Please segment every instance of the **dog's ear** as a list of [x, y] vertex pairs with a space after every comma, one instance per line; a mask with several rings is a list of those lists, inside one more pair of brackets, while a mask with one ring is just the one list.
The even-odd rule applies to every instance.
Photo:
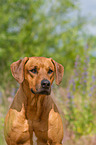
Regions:
[[21, 59], [11, 64], [11, 71], [13, 76], [16, 80], [17, 82], [21, 84], [24, 80], [24, 66], [26, 62], [27, 62], [29, 58], [27, 57], [23, 58], [25, 59]]
[[59, 85], [61, 83], [63, 76], [64, 71], [64, 67], [60, 64], [55, 61], [51, 58], [52, 63], [54, 64], [56, 75], [56, 79], [55, 80], [57, 85]]

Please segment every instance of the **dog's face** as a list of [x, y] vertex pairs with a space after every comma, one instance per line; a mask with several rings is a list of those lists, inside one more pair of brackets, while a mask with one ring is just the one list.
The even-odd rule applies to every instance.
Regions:
[[32, 57], [28, 58], [26, 57], [22, 60], [18, 60], [20, 61], [15, 62], [11, 65], [11, 69], [13, 77], [20, 83], [27, 82], [27, 84], [29, 88], [33, 94], [45, 94], [49, 95], [51, 91], [51, 86], [53, 82], [55, 73], [56, 73], [56, 84], [59, 85], [62, 80], [64, 69], [62, 65], [56, 62], [51, 58], [39, 57]]
[[29, 84], [29, 87], [32, 92], [32, 93], [37, 94], [45, 94], [49, 95], [51, 90], [51, 86], [54, 79], [54, 71], [55, 73], [54, 65], [50, 59], [49, 58], [37, 57], [31, 57], [25, 65], [25, 81], [26, 79]]

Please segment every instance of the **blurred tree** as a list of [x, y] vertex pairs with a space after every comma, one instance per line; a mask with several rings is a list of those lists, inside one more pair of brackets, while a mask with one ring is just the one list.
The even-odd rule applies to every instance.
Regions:
[[10, 74], [10, 65], [12, 62], [17, 60], [26, 56], [30, 57], [31, 56], [40, 56], [51, 57], [57, 61], [63, 64], [68, 71], [73, 65], [75, 60], [76, 55], [79, 53], [83, 54], [83, 40], [81, 36], [80, 30], [81, 30], [83, 24], [84, 23], [79, 20], [81, 19], [76, 19], [76, 14], [77, 6], [78, 4], [74, 1], [76, 0], [48, 0], [50, 1], [44, 0], [39, 0], [41, 1], [35, 0], [0, 0], [0, 55], [0, 64], [1, 68], [0, 75], [0, 82], [3, 88], [4, 87], [8, 84], [8, 86], [12, 78]]

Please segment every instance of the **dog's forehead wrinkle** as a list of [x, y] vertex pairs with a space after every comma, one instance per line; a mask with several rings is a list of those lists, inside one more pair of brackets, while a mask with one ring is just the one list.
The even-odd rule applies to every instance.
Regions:
[[[52, 68], [53, 66], [52, 62], [47, 58], [39, 57], [33, 57], [29, 59], [28, 64], [29, 67], [33, 67], [42, 68], [47, 68], [45, 69], [49, 68]], [[41, 58], [42, 58], [42, 59], [41, 60]]]

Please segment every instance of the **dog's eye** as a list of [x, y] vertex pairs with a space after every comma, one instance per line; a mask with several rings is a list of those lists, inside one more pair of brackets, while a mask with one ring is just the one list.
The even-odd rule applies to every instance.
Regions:
[[32, 73], [36, 74], [37, 73], [37, 69], [35, 68], [29, 71], [33, 72]]
[[48, 74], [51, 74], [53, 71], [54, 70], [49, 69]]

